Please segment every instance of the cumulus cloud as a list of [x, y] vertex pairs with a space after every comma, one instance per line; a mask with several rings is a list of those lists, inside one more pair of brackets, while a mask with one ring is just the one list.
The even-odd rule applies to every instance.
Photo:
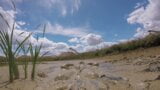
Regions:
[[74, 46], [69, 46], [79, 52], [85, 52], [99, 50], [100, 49], [109, 47], [117, 43], [115, 42], [103, 42], [97, 45], [93, 45], [95, 46], [91, 45], [93, 46], [82, 44], [84, 43], [77, 44]]
[[72, 38], [68, 40], [70, 43], [79, 43], [80, 42], [78, 38], [76, 37], [74, 38]]
[[93, 46], [96, 45], [97, 45], [103, 42], [103, 40], [101, 36], [99, 35], [93, 34], [91, 33], [83, 37], [80, 38], [82, 39], [80, 39], [82, 43]]
[[[59, 24], [56, 24], [52, 25], [49, 21], [46, 25], [46, 33], [48, 34], [59, 35], [71, 37], [81, 37], [87, 35], [87, 34], [89, 31], [90, 30], [86, 27], [65, 27]], [[41, 33], [43, 32], [41, 31], [35, 31]]]
[[140, 28], [137, 29], [137, 32], [135, 36], [137, 36], [144, 37], [142, 36], [147, 34], [143, 34], [141, 33], [146, 33], [147, 31], [151, 29], [154, 30], [159, 30], [160, 32], [160, 12], [159, 14], [160, 6], [160, 0], [148, 0], [148, 3], [145, 7], [144, 5], [136, 9], [130, 14], [129, 15], [128, 19], [126, 20], [131, 24], [138, 24], [142, 25], [143, 29], [142, 27], [140, 31]]
[[93, 46], [97, 45], [103, 42], [102, 36], [97, 34], [89, 33], [89, 34], [81, 36], [82, 37], [75, 37], [70, 39], [69, 42], [74, 43], [81, 43], [86, 45]]
[[70, 39], [69, 42], [74, 43], [76, 43], [76, 45], [72, 46], [71, 47], [79, 52], [83, 52], [94, 51], [98, 49], [100, 49], [108, 47], [116, 43], [114, 42], [105, 42], [102, 37], [103, 36], [96, 34], [90, 33], [82, 37], [75, 37]]
[[150, 33], [146, 30], [141, 28], [137, 28], [136, 33], [134, 35], [135, 38], [143, 38], [149, 34]]
[[90, 33], [86, 35], [84, 35], [81, 37], [75, 37], [70, 39], [69, 42], [74, 43], [82, 43], [83, 44], [92, 46], [97, 45], [103, 42], [102, 36], [97, 34]]

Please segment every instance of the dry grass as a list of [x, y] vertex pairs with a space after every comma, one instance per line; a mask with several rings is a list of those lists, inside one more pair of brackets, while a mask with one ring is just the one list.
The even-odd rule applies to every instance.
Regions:
[[111, 60], [121, 60], [128, 59], [143, 58], [148, 58], [146, 57], [152, 58], [153, 57], [154, 58], [158, 56], [160, 56], [160, 46], [156, 46], [158, 47], [145, 48], [147, 49], [142, 48], [130, 51], [120, 53], [114, 54], [110, 54], [103, 57], [102, 58], [102, 59]]

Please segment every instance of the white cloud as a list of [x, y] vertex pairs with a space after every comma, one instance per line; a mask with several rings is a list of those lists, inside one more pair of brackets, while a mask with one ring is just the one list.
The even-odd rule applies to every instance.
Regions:
[[76, 45], [72, 46], [71, 47], [79, 52], [84, 52], [93, 51], [99, 49], [108, 47], [116, 43], [114, 42], [107, 42], [103, 41], [103, 39], [101, 35], [96, 35], [98, 34], [89, 33], [91, 34], [88, 34], [82, 37], [78, 37], [72, 38], [69, 40], [69, 42], [76, 43]]
[[91, 33], [83, 37], [80, 38], [82, 39], [80, 39], [82, 43], [93, 46], [96, 45], [97, 45], [103, 42], [103, 40], [101, 36], [99, 35], [93, 34]]
[[[34, 0], [35, 1], [33, 2], [33, 0], [17, 0], [13, 0], [16, 5], [18, 4], [29, 3], [34, 3], [35, 4], [34, 5], [39, 7], [40, 8], [44, 8], [49, 10], [50, 11], [54, 11], [52, 10], [56, 11], [60, 11], [59, 12], [62, 16], [66, 16], [68, 14], [73, 14], [73, 13], [78, 11], [80, 7], [81, 3], [81, 0]], [[12, 0], [0, 0], [0, 5], [3, 7], [8, 8], [6, 9], [10, 8], [14, 8], [14, 6], [11, 1]]]
[[74, 38], [69, 39], [69, 42], [72, 43], [79, 43], [80, 42], [78, 38], [76, 37]]
[[134, 36], [136, 38], [143, 38], [149, 34], [149, 32], [148, 31], [141, 28], [137, 28], [136, 32]]
[[67, 13], [71, 13], [72, 14], [76, 11], [78, 11], [81, 4], [81, 0], [41, 0], [40, 2], [37, 0], [37, 3], [38, 1], [40, 5], [45, 7], [46, 8], [50, 8], [48, 9], [53, 8], [58, 8], [63, 16], [67, 15]]
[[93, 51], [104, 48], [109, 47], [112, 45], [116, 44], [116, 42], [103, 42], [97, 45], [92, 46], [83, 44], [84, 43], [77, 44], [74, 46], [69, 46], [71, 47], [77, 51], [80, 52], [84, 52]]
[[[2, 17], [0, 17], [0, 23], [1, 27], [0, 28], [3, 29], [2, 27], [8, 28], [6, 27], [8, 27], [7, 23], [8, 23], [10, 28], [11, 27], [12, 27], [14, 20], [15, 17], [14, 17], [16, 13], [15, 11], [11, 10], [6, 11], [2, 9], [4, 8], [0, 7], [0, 13]], [[7, 19], [7, 22], [6, 21]], [[4, 22], [5, 22], [5, 23], [4, 24]]]
[[136, 3], [136, 6], [134, 8], [136, 9], [141, 7], [147, 3], [145, 0], [144, 2], [139, 3], [141, 2]]
[[[65, 27], [61, 25], [57, 24], [52, 25], [52, 24], [48, 22], [46, 26], [46, 33], [48, 34], [59, 35], [71, 37], [81, 37], [87, 35], [87, 34], [89, 31], [90, 30], [86, 27]], [[43, 32], [40, 31], [35, 31], [41, 33]]]
[[126, 20], [131, 24], [139, 24], [143, 26], [142, 30], [139, 30], [138, 28], [138, 34], [137, 32], [135, 36], [137, 36], [144, 37], [140, 35], [145, 35], [147, 34], [143, 34], [141, 33], [146, 33], [147, 31], [151, 29], [154, 30], [160, 30], [160, 11], [159, 13], [160, 7], [160, 0], [148, 0], [148, 4], [146, 6], [142, 6], [133, 11], [129, 16], [130, 17]]

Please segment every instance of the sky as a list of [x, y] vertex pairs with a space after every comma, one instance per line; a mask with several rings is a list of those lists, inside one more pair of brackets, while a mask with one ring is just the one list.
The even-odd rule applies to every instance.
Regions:
[[[138, 38], [142, 38], [149, 34], [147, 31], [151, 29], [158, 30], [160, 27], [160, 0], [12, 0], [15, 2], [16, 10], [10, 0], [0, 0], [0, 13], [2, 13], [11, 25], [16, 20], [16, 30], [18, 34], [23, 31], [27, 32], [25, 36], [30, 32], [34, 32], [29, 42], [33, 43], [37, 45], [44, 42], [44, 51], [48, 50], [52, 52], [51, 54], [58, 54], [61, 52], [69, 51], [70, 47], [80, 52], [90, 51], [102, 48], [121, 42], [123, 42]], [[43, 28], [46, 24], [46, 29], [45, 38], [41, 37], [37, 42], [35, 35], [42, 36]], [[16, 39], [20, 39], [23, 37], [18, 37], [18, 35], [15, 35]]]

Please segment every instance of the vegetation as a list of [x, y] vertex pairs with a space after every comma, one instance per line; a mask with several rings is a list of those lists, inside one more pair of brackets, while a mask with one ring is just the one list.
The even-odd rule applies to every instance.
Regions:
[[[16, 45], [19, 45], [15, 48], [13, 47], [14, 45], [13, 41], [14, 37], [14, 35], [15, 21], [10, 31], [6, 30], [0, 30], [0, 47], [2, 50], [3, 54], [4, 54], [6, 59], [8, 63], [9, 68], [9, 72], [10, 82], [13, 82], [14, 77], [16, 79], [20, 78], [19, 77], [19, 73], [18, 68], [16, 61], [16, 58], [14, 58], [18, 55], [20, 48], [24, 43], [30, 36], [32, 34], [30, 34], [20, 42], [18, 42], [20, 43]], [[10, 27], [8, 23], [5, 23], [9, 26], [7, 27]]]
[[[31, 57], [32, 64], [32, 68], [31, 79], [34, 80], [35, 78], [35, 70], [37, 61], [40, 60], [41, 56], [42, 58], [46, 53], [43, 55], [41, 55], [42, 43], [38, 46], [37, 44], [34, 48], [32, 44], [31, 43], [29, 48]], [[45, 32], [46, 26], [44, 26], [43, 35], [44, 38], [44, 34]], [[38, 37], [37, 40], [38, 42]]]
[[28, 76], [28, 66], [29, 60], [27, 59], [27, 55], [29, 51], [30, 48], [25, 46], [26, 45], [22, 45], [21, 47], [23, 54], [23, 60], [24, 60], [22, 64], [23, 64], [24, 73], [25, 77], [26, 80]]
[[[28, 47], [26, 47], [25, 42], [29, 39], [32, 34], [32, 33], [29, 34], [20, 41], [16, 40], [18, 39], [14, 37], [15, 35], [15, 28], [16, 22], [13, 23], [12, 27], [10, 27], [10, 23], [8, 23], [8, 21], [4, 18], [3, 14], [0, 13], [0, 17], [3, 21], [4, 24], [2, 24], [7, 26], [7, 28], [1, 28], [0, 31], [0, 49], [1, 49], [4, 56], [4, 57], [1, 58], [0, 65], [4, 64], [8, 64], [9, 68], [9, 79], [11, 83], [12, 81], [13, 83], [14, 79], [18, 79], [19, 77], [18, 63], [19, 64], [22, 62], [18, 62], [17, 59], [18, 59], [17, 56], [18, 56], [20, 52], [24, 52], [22, 53], [25, 54], [20, 57], [24, 56], [23, 59], [22, 63], [24, 66], [24, 70], [25, 78], [27, 78], [27, 73], [28, 61], [29, 63], [28, 57], [26, 57], [29, 51], [30, 51], [30, 56], [32, 63], [33, 66], [31, 75], [31, 79], [34, 80], [35, 75], [35, 71], [36, 63], [39, 59], [40, 57], [40, 53], [42, 46], [42, 42], [40, 46], [33, 46], [31, 42]], [[15, 10], [16, 10], [14, 2], [12, 2], [13, 5]], [[19, 36], [24, 34], [24, 32], [23, 32], [19, 34]], [[44, 38], [45, 28], [44, 26], [44, 31], [43, 36]], [[43, 56], [48, 53], [44, 53], [46, 54], [42, 55]], [[37, 40], [38, 42], [38, 39]]]

